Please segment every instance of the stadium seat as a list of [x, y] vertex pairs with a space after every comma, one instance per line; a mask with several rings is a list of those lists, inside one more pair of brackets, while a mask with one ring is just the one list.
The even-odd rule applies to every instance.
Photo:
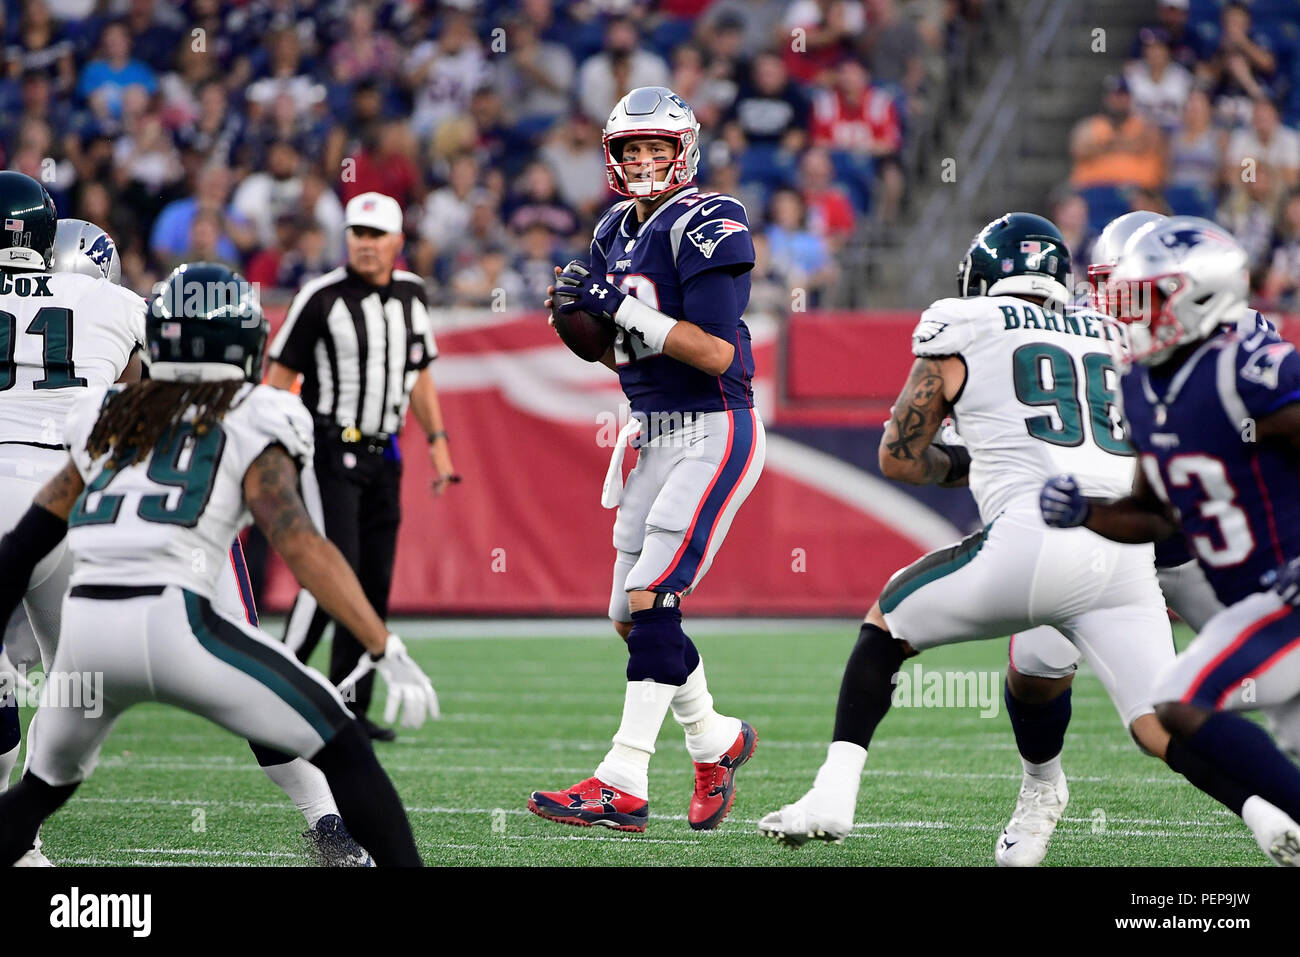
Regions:
[[669, 17], [664, 19], [653, 31], [648, 38], [648, 45], [667, 61], [675, 48], [690, 39], [694, 26], [694, 21], [687, 19]]
[[796, 175], [795, 158], [776, 145], [756, 144], [747, 148], [740, 158], [740, 178], [742, 182], [759, 184], [768, 189], [794, 184]]
[[855, 207], [860, 212], [868, 211], [870, 204], [871, 186], [874, 180], [874, 164], [871, 157], [857, 155], [843, 151], [831, 151], [830, 156], [835, 172], [835, 181], [847, 192]]
[[1197, 216], [1205, 218], [1213, 218], [1215, 206], [1213, 196], [1208, 192], [1198, 187], [1186, 185], [1169, 185], [1164, 192], [1164, 196], [1173, 214]]
[[1082, 188], [1079, 192], [1088, 205], [1090, 230], [1096, 234], [1113, 218], [1129, 211], [1130, 205], [1123, 187], [1112, 185], [1098, 185]]

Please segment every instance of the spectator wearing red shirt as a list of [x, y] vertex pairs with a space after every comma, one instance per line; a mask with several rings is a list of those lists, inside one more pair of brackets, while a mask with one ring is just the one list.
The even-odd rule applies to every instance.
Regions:
[[812, 143], [852, 158], [865, 168], [865, 160], [873, 160], [878, 184], [877, 216], [882, 222], [889, 223], [895, 220], [903, 188], [903, 180], [899, 154], [902, 138], [901, 121], [896, 101], [889, 93], [870, 84], [870, 74], [861, 62], [848, 58], [838, 66], [834, 87], [817, 92], [813, 100], [811, 132]]
[[808, 222], [811, 230], [825, 238], [833, 251], [838, 250], [852, 233], [856, 224], [856, 214], [849, 196], [834, 181], [834, 167], [828, 151], [818, 146], [807, 150], [800, 162], [800, 175], [801, 193], [808, 212]]
[[345, 203], [360, 193], [375, 191], [394, 198], [402, 208], [406, 209], [418, 204], [423, 198], [420, 194], [422, 184], [419, 170], [412, 156], [414, 145], [413, 137], [403, 120], [391, 120], [379, 125], [374, 136], [364, 137], [362, 148], [353, 158], [352, 178], [348, 176], [348, 163], [344, 161], [340, 187], [341, 197]]

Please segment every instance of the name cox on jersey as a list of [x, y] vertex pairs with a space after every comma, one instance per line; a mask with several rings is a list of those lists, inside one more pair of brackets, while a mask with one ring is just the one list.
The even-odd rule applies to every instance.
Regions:
[[[620, 279], [613, 273], [606, 273], [606, 281], [618, 285], [619, 290], [626, 295], [633, 296], [643, 303], [655, 309], [659, 309], [659, 299], [654, 281], [648, 277], [640, 274], [625, 275]], [[659, 350], [650, 348], [634, 329], [624, 329], [619, 331], [614, 347], [616, 363], [623, 364], [662, 354]]]
[[4, 272], [0, 272], [0, 295], [17, 295], [21, 297], [52, 297], [54, 293], [49, 289], [50, 275], [21, 275], [16, 277]]

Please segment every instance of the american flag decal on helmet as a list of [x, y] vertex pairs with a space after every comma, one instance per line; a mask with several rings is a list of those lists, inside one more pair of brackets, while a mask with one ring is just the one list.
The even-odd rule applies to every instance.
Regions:
[[700, 251], [706, 259], [710, 258], [718, 245], [728, 236], [741, 231], [745, 231], [749, 228], [743, 223], [730, 219], [722, 218], [705, 222], [687, 234], [691, 241]]
[[1024, 253], [1039, 254], [1043, 252], [1043, 244], [1039, 241], [1025, 240], [1020, 242], [1019, 247], [1019, 252]]
[[22, 232], [24, 228], [24, 220], [8, 218], [5, 221], [5, 229], [8, 231]]

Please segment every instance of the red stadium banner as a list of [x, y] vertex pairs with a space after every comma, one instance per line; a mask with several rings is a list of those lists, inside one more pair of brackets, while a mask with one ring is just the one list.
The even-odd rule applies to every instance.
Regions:
[[[432, 365], [457, 466], [465, 481], [435, 499], [425, 437], [411, 419], [403, 436], [403, 515], [390, 608], [398, 614], [604, 615], [608, 607], [614, 552], [610, 538], [615, 512], [600, 505], [601, 488], [614, 439], [628, 414], [615, 376], [601, 365], [581, 362], [561, 345], [541, 315], [453, 314], [440, 317], [438, 360]], [[918, 490], [888, 482], [872, 471], [881, 425], [910, 365], [909, 335], [918, 313], [797, 313], [782, 325], [761, 318], [753, 322], [757, 404], [768, 426], [768, 459], [758, 486], [740, 511], [712, 568], [687, 604], [693, 615], [858, 615], [865, 612], [891, 573], [929, 549], [952, 543], [969, 529], [970, 496], [962, 490]], [[269, 611], [284, 611], [291, 603], [297, 586], [278, 560], [272, 560], [265, 597]], [[827, 451], [803, 440], [817, 430], [838, 429], [839, 447]], [[629, 452], [623, 468], [630, 471], [636, 452]], [[778, 362], [784, 335], [785, 362]]]
[[[601, 487], [615, 436], [628, 414], [615, 376], [601, 365], [581, 362], [561, 345], [541, 315], [507, 316], [487, 314], [447, 321], [438, 331], [440, 357], [432, 366], [462, 483], [435, 499], [425, 438], [412, 420], [403, 436], [403, 514], [391, 603], [393, 613], [604, 615], [608, 606], [614, 554], [611, 537], [615, 512], [600, 507]], [[754, 492], [741, 509], [710, 572], [687, 602], [693, 614], [862, 614], [890, 573], [926, 550], [956, 539], [961, 530], [906, 492], [838, 458], [779, 434], [774, 419], [778, 335], [774, 322], [754, 323], [758, 407], [769, 423], [767, 466]], [[268, 610], [285, 610], [297, 589], [286, 569], [273, 560], [265, 594]], [[871, 379], [877, 372], [865, 364], [858, 374]], [[625, 471], [633, 466], [635, 452], [628, 452]]]

